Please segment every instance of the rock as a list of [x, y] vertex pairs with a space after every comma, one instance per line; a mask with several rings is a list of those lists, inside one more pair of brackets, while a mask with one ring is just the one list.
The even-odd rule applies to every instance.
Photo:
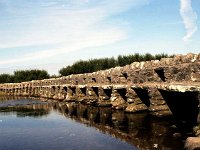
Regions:
[[175, 133], [174, 132], [173, 137], [177, 139], [181, 137], [182, 136], [181, 133]]
[[97, 106], [102, 107], [111, 107], [112, 105], [110, 101], [98, 101], [97, 104]]
[[166, 105], [150, 105], [149, 110], [152, 112], [160, 111], [164, 111], [169, 110], [169, 107]]
[[58, 93], [58, 100], [64, 100], [65, 99], [65, 95], [63, 94]]
[[172, 115], [172, 112], [168, 110], [163, 110], [165, 111], [160, 111], [150, 112], [151, 115], [159, 117], [168, 116]]
[[185, 144], [185, 149], [190, 150], [200, 150], [200, 138], [198, 137], [188, 137]]
[[129, 105], [126, 103], [124, 104], [122, 104], [115, 107], [115, 109], [119, 110], [123, 110], [127, 108], [126, 107]]
[[153, 147], [153, 148], [157, 149], [158, 148], [158, 144], [154, 144]]
[[193, 131], [196, 136], [200, 136], [200, 123], [199, 125], [194, 127], [193, 130]]
[[134, 99], [130, 98], [127, 98], [127, 102], [130, 103], [134, 103]]
[[195, 134], [197, 137], [200, 137], [200, 130], [197, 130]]
[[132, 113], [137, 112], [144, 111], [148, 109], [146, 105], [144, 104], [139, 104], [137, 105], [133, 103], [134, 104], [129, 104], [125, 110], [127, 112], [131, 112]]
[[120, 98], [116, 98], [115, 100], [111, 101], [111, 103], [113, 107], [117, 107], [118, 106], [126, 103], [126, 101], [124, 99]]
[[[200, 114], [199, 112], [197, 119], [197, 123], [200, 124]], [[198, 98], [200, 101], [200, 95], [199, 93], [199, 98]], [[200, 108], [200, 105], [199, 106]]]
[[182, 60], [183, 63], [194, 62], [196, 61], [197, 55], [190, 53], [186, 54], [188, 55], [183, 56], [181, 60]]
[[142, 99], [137, 98], [135, 99], [134, 100], [134, 104], [142, 104], [144, 103], [140, 100]]
[[177, 129], [177, 126], [175, 125], [173, 125], [169, 128], [176, 129]]
[[118, 98], [113, 96], [112, 96], [110, 100], [113, 102]]
[[194, 82], [200, 82], [200, 72], [194, 72], [196, 73], [192, 72], [191, 75], [191, 80]]

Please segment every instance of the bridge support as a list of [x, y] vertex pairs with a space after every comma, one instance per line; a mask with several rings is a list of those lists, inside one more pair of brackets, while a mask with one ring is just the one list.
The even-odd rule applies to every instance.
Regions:
[[198, 92], [179, 92], [169, 91], [159, 90], [173, 114], [177, 122], [177, 124], [183, 128], [190, 128], [197, 124], [197, 118], [199, 111], [198, 104], [199, 106]]

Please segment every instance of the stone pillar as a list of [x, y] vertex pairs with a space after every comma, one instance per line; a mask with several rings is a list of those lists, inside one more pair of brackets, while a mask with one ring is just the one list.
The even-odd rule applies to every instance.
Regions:
[[111, 103], [113, 108], [118, 109], [125, 109], [127, 106], [127, 99], [126, 95], [127, 91], [126, 86], [118, 85], [114, 86], [113, 85], [113, 90], [111, 96]]
[[55, 91], [55, 96], [54, 94], [53, 99], [62, 100], [64, 100], [67, 94], [66, 87], [64, 86], [56, 86]]
[[99, 89], [99, 96], [98, 103], [97, 101], [98, 106], [112, 106], [111, 103], [112, 88], [113, 87], [109, 85], [107, 86], [101, 86], [97, 89]]
[[127, 89], [127, 95], [126, 93], [127, 99], [127, 101], [128, 105], [126, 109], [124, 110], [127, 112], [132, 113], [136, 112], [140, 112], [148, 110], [148, 108], [142, 101], [134, 90], [133, 88], [129, 87]]
[[75, 101], [79, 98], [77, 98], [76, 90], [76, 86], [71, 86], [71, 85], [67, 87], [67, 94], [65, 100], [66, 101]]
[[78, 97], [77, 101], [81, 102], [85, 102], [88, 101], [87, 91], [87, 87], [84, 85], [79, 85], [79, 87], [78, 85], [76, 89], [77, 97]]
[[98, 101], [99, 97], [99, 87], [97, 86], [87, 86], [87, 93], [88, 99], [87, 104], [94, 104]]
[[159, 116], [172, 115], [172, 114], [168, 106], [160, 93], [157, 88], [153, 87], [152, 88], [148, 88], [149, 97], [150, 103], [149, 110], [153, 116], [154, 115]]

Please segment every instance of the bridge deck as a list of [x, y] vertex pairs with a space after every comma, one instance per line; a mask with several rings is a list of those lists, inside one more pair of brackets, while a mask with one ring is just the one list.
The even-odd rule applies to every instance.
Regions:
[[198, 81], [197, 83], [193, 82], [173, 82], [169, 83], [149, 83], [139, 84], [131, 86], [131, 87], [136, 88], [145, 88], [150, 87], [159, 89], [169, 91], [185, 92], [187, 91], [190, 92], [200, 92], [200, 84]]

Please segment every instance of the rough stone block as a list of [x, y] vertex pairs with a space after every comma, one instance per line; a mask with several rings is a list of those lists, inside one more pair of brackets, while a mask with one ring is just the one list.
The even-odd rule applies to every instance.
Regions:
[[158, 111], [162, 111], [169, 110], [169, 107], [166, 105], [150, 105], [149, 110], [152, 112]]
[[198, 72], [194, 72], [196, 73], [192, 72], [191, 75], [191, 81], [196, 82], [200, 82], [200, 71]]
[[126, 102], [123, 98], [113, 97], [111, 99], [111, 103], [113, 107], [117, 107], [117, 106], [125, 104]]
[[188, 137], [185, 144], [185, 149], [190, 150], [200, 150], [200, 137]]
[[148, 109], [146, 105], [144, 104], [137, 104], [131, 103], [133, 104], [129, 104], [125, 110], [127, 112], [131, 112], [131, 113], [144, 111]]

